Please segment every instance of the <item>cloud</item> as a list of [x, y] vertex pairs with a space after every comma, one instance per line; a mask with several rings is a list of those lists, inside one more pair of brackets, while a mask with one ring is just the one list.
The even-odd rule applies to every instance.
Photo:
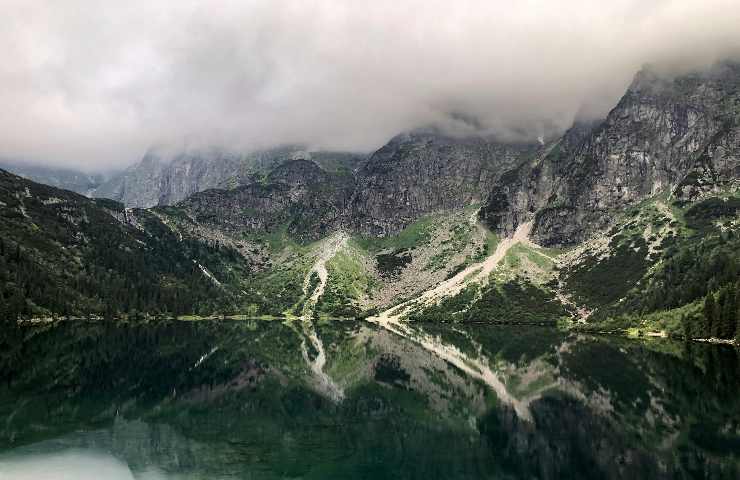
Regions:
[[666, 64], [675, 70], [697, 68], [740, 51], [740, 11], [735, 0], [616, 0], [598, 3], [588, 0], [457, 1], [423, 0], [374, 0], [370, 2], [330, 0], [260, 1], [194, 0], [102, 2], [91, 0], [0, 0], [0, 43], [5, 51], [0, 67], [0, 156], [98, 170], [124, 166], [137, 160], [150, 145], [212, 145], [248, 149], [284, 143], [304, 143], [316, 148], [372, 150], [400, 131], [434, 123], [459, 130], [478, 128], [515, 140], [567, 128], [577, 111], [590, 116], [603, 115], [618, 99], [639, 67], [646, 62]]

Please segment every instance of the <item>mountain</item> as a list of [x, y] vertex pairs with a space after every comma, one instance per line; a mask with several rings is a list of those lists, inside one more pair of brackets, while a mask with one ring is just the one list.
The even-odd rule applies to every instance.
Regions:
[[228, 253], [222, 253], [218, 244], [176, 238], [154, 212], [125, 210], [120, 203], [109, 200], [93, 200], [75, 193], [36, 183], [0, 170], [0, 301], [4, 310], [0, 317], [9, 318], [11, 312], [26, 315], [112, 314], [117, 311], [193, 311], [197, 305], [221, 308], [229, 303], [229, 292], [217, 287], [205, 273], [201, 263], [213, 259], [215, 263], [210, 268], [225, 264]]
[[666, 79], [649, 66], [639, 72], [621, 100], [602, 122], [574, 126], [542, 156], [529, 164], [508, 172], [494, 188], [481, 216], [493, 229], [511, 233], [521, 223], [533, 220], [532, 235], [539, 243], [549, 246], [571, 245], [583, 241], [591, 234], [609, 225], [614, 213], [649, 196], [668, 191], [680, 198], [694, 199], [737, 188], [740, 177], [740, 154], [738, 142], [740, 125], [740, 66], [736, 63], [724, 62], [707, 71]]
[[240, 160], [238, 156], [215, 150], [204, 152], [191, 152], [177, 154], [170, 158], [153, 150], [146, 153], [141, 161], [99, 186], [93, 193], [94, 197], [107, 198], [119, 201], [130, 207], [149, 207], [161, 204], [167, 204], [183, 199], [188, 195], [204, 189], [216, 187], [226, 178], [235, 174], [239, 167]]
[[229, 188], [252, 182], [254, 175], [263, 175], [275, 167], [289, 160], [300, 159], [312, 160], [330, 170], [351, 169], [362, 159], [362, 155], [338, 152], [308, 152], [297, 147], [283, 147], [273, 149], [244, 153], [233, 152], [215, 148], [202, 150], [193, 150], [170, 154], [153, 149], [146, 153], [140, 162], [102, 184], [92, 192], [93, 197], [108, 198], [122, 202], [127, 206], [144, 208], [159, 205], [170, 205], [182, 200], [194, 193], [213, 188]]
[[46, 167], [30, 165], [26, 165], [10, 161], [0, 161], [0, 168], [36, 182], [76, 192], [85, 195], [89, 195], [104, 182], [103, 176], [98, 174], [89, 174], [79, 171], [71, 169]]
[[234, 231], [270, 232], [284, 226], [289, 233], [300, 238], [317, 239], [341, 228], [372, 236], [394, 235], [425, 215], [437, 212], [458, 210], [482, 201], [493, 184], [504, 171], [534, 155], [542, 147], [538, 144], [509, 145], [483, 138], [456, 138], [430, 131], [418, 131], [399, 135], [372, 155], [354, 171], [346, 167], [346, 161], [338, 164], [340, 169], [326, 161], [329, 154], [311, 155], [310, 159], [285, 160], [260, 174], [242, 175], [235, 181], [236, 187], [229, 189], [213, 189], [190, 196], [180, 204], [200, 221], [211, 219], [212, 223]]
[[[4, 173], [0, 209], [3, 246], [3, 299], [23, 316], [164, 308], [171, 313], [242, 313], [305, 318], [373, 316], [380, 323], [399, 325], [406, 321], [543, 323], [563, 320], [579, 328], [664, 330], [677, 335], [730, 338], [736, 333], [740, 304], [740, 178], [738, 130], [740, 119], [740, 64], [724, 62], [707, 71], [669, 77], [648, 66], [638, 74], [614, 109], [602, 120], [579, 120], [559, 138], [528, 144], [509, 144], [490, 137], [460, 138], [427, 128], [398, 135], [369, 157], [285, 148], [242, 157], [220, 152], [179, 154], [165, 161], [152, 153], [118, 180], [120, 198], [159, 206], [134, 210], [112, 200], [92, 200]], [[125, 297], [126, 287], [137, 300]]]
[[480, 137], [456, 138], [431, 130], [422, 130], [397, 136], [371, 156], [358, 171], [357, 182], [360, 186], [352, 206], [352, 222], [358, 231], [374, 236], [394, 234], [423, 215], [434, 211], [460, 209], [484, 200], [502, 174], [528, 158], [535, 156], [541, 147], [539, 143], [531, 144], [509, 144], [498, 142], [494, 139]]
[[339, 171], [328, 172], [311, 160], [289, 160], [273, 169], [265, 176], [250, 180], [246, 184], [228, 190], [213, 189], [195, 194], [177, 204], [198, 222], [237, 235], [243, 232], [267, 233], [283, 229], [294, 238], [318, 240], [341, 227], [355, 188], [355, 180], [351, 173]]

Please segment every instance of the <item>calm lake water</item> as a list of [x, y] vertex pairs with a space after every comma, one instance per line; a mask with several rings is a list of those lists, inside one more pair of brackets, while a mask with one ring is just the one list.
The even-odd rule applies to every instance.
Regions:
[[72, 322], [24, 328], [5, 334], [0, 346], [0, 479], [341, 479], [473, 479], [500, 478], [577, 479], [740, 478], [740, 361], [735, 348], [569, 334], [539, 327], [416, 326], [394, 331], [364, 322], [292, 323], [257, 321], [191, 322], [166, 322], [143, 325]]

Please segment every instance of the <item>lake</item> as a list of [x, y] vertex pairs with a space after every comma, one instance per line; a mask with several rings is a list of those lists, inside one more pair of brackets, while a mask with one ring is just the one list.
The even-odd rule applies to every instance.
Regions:
[[4, 334], [0, 348], [0, 479], [348, 479], [445, 479], [740, 478], [740, 357], [733, 347], [577, 334], [536, 326], [412, 325], [396, 328], [364, 322], [201, 321], [136, 324], [73, 321], [17, 328]]

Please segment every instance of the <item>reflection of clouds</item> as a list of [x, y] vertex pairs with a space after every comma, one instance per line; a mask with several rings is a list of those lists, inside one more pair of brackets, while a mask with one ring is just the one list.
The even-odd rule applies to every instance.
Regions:
[[[108, 454], [94, 451], [76, 450], [71, 450], [66, 452], [53, 454], [45, 453], [6, 456], [0, 460], [0, 479], [7, 480], [114, 480], [135, 479], [127, 465]], [[157, 479], [165, 477], [154, 474], [137, 478]]]

